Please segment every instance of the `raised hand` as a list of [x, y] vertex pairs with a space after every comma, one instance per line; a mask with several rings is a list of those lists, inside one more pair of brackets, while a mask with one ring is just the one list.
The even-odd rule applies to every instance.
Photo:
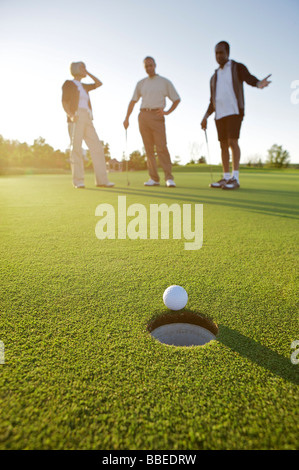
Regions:
[[262, 80], [257, 83], [257, 87], [261, 89], [265, 88], [267, 86], [272, 82], [267, 79], [273, 74], [270, 74]]

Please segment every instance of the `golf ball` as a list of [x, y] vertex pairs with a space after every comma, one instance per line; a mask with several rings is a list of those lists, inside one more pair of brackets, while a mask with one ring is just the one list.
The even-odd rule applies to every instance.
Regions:
[[188, 299], [188, 295], [186, 291], [183, 287], [176, 285], [172, 285], [165, 290], [163, 296], [163, 301], [166, 306], [167, 307], [172, 310], [179, 310], [183, 308], [184, 308], [187, 303]]

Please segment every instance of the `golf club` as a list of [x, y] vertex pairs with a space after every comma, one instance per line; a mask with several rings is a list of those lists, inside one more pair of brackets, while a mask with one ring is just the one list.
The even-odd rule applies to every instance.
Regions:
[[211, 183], [213, 180], [213, 174], [211, 162], [209, 148], [207, 133], [206, 129], [204, 129], [206, 142], [207, 148], [208, 157], [210, 169], [210, 171]]
[[[74, 143], [75, 134], [76, 130], [76, 121], [72, 121], [72, 125], [70, 135], [70, 163], [74, 163], [72, 161], [72, 155]], [[76, 112], [75, 117], [77, 114]]]
[[127, 182], [127, 186], [129, 186], [130, 185], [128, 173], [128, 165], [127, 150], [127, 129], [125, 130], [126, 142], [125, 156], [126, 166], [126, 170]]

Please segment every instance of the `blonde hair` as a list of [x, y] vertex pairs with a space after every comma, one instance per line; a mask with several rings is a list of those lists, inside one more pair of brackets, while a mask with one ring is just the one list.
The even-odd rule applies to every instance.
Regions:
[[82, 62], [72, 62], [70, 65], [70, 71], [73, 77], [74, 76], [79, 75], [80, 73], [80, 67], [83, 63], [83, 65], [85, 64], [81, 61]]

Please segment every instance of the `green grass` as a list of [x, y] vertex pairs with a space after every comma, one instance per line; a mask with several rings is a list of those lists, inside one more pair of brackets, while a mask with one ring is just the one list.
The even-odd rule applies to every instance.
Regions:
[[[0, 449], [141, 449], [145, 450], [204, 449], [298, 449], [298, 400], [299, 366], [291, 363], [291, 342], [299, 339], [298, 322], [298, 258], [299, 172], [289, 170], [285, 172], [244, 172], [241, 176], [241, 190], [232, 192], [208, 189], [209, 173], [176, 173], [177, 188], [143, 188], [146, 172], [130, 173], [131, 186], [127, 187], [125, 175], [114, 173], [110, 179], [118, 184], [115, 189], [100, 189], [93, 186], [93, 174], [86, 175], [86, 190], [73, 190], [69, 175], [34, 175], [0, 178], [1, 242], [0, 340], [5, 343], [5, 364], [0, 365], [1, 402]], [[127, 195], [127, 205], [138, 202], [148, 207], [153, 203], [203, 204], [204, 222], [204, 244], [199, 251], [185, 251], [183, 240], [98, 240], [95, 235], [95, 209], [99, 203], [108, 203], [117, 208], [117, 195]], [[213, 320], [220, 327], [216, 340], [203, 347], [181, 348], [161, 344], [150, 336], [146, 328], [151, 319], [167, 311], [162, 300], [164, 289], [172, 284], [183, 285], [189, 296], [187, 308]]]

